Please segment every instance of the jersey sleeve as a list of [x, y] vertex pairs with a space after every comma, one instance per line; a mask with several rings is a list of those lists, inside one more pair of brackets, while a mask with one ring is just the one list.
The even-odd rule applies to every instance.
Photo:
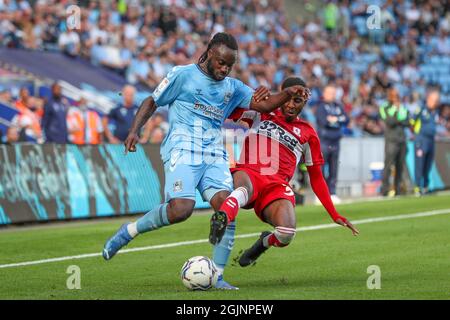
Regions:
[[236, 108], [234, 112], [229, 116], [229, 120], [230, 119], [237, 123], [238, 122], [243, 122], [247, 123], [249, 127], [252, 127], [259, 115], [258, 111], [249, 110], [242, 108]]
[[324, 161], [323, 156], [321, 151], [320, 140], [314, 130], [313, 133], [308, 141], [305, 145], [304, 156], [304, 161], [307, 167], [308, 166], [323, 165]]
[[230, 103], [232, 105], [233, 109], [237, 107], [243, 108], [244, 109], [248, 109], [250, 108], [251, 100], [253, 96], [254, 90], [248, 86], [243, 83], [242, 81], [235, 79], [235, 88], [234, 93], [232, 99]]
[[174, 101], [175, 101], [182, 90], [183, 81], [182, 77], [183, 71], [182, 73], [183, 68], [176, 66], [167, 75], [160, 83], [151, 95], [158, 107], [169, 105]]

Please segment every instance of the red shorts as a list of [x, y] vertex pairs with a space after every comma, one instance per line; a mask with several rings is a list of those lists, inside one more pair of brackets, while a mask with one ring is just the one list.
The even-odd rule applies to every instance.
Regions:
[[295, 195], [292, 189], [286, 181], [280, 178], [267, 175], [262, 175], [256, 171], [248, 168], [230, 168], [231, 173], [234, 173], [238, 171], [243, 171], [247, 173], [253, 185], [253, 196], [249, 201], [247, 206], [243, 207], [246, 209], [254, 208], [256, 215], [263, 221], [264, 221], [262, 213], [265, 208], [275, 201], [281, 199], [285, 199], [291, 202], [295, 208]]

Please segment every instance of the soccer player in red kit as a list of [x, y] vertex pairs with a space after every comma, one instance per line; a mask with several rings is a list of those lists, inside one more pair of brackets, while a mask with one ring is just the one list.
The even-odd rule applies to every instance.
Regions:
[[[240, 161], [231, 170], [233, 177], [235, 190], [231, 194], [224, 202], [219, 211], [214, 214], [211, 219], [210, 242], [215, 243], [220, 241], [223, 235], [223, 231], [228, 222], [234, 221], [240, 207], [248, 209], [254, 208], [256, 214], [262, 221], [271, 225], [276, 229], [272, 232], [264, 231], [254, 245], [245, 251], [239, 259], [240, 266], [247, 266], [251, 264], [271, 246], [280, 247], [287, 246], [295, 236], [296, 230], [295, 199], [294, 193], [289, 184], [300, 160], [306, 164], [310, 178], [311, 187], [335, 223], [349, 228], [355, 236], [360, 232], [344, 217], [337, 212], [334, 206], [321, 170], [321, 166], [324, 162], [321, 151], [319, 138], [310, 124], [298, 117], [307, 101], [299, 96], [295, 96], [271, 114], [261, 114], [257, 112], [241, 109], [237, 110], [229, 117], [233, 120], [247, 123], [251, 129], [245, 139]], [[296, 85], [307, 86], [301, 78], [291, 77], [285, 80], [282, 85], [283, 89]]]

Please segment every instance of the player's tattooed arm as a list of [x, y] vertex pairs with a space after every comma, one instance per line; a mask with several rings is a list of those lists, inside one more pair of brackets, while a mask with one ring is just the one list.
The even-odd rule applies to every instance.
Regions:
[[301, 96], [303, 99], [308, 100], [310, 96], [310, 91], [309, 89], [299, 85], [295, 85], [287, 88], [280, 92], [269, 96], [265, 99], [259, 100], [260, 101], [252, 100], [250, 105], [250, 109], [263, 113], [268, 113], [273, 111], [288, 101], [294, 96]]
[[141, 128], [148, 120], [152, 116], [155, 111], [157, 107], [152, 96], [150, 96], [144, 99], [139, 108], [135, 116], [131, 127], [128, 136], [124, 142], [125, 150], [125, 155], [128, 151], [131, 152], [136, 152], [136, 145], [140, 139], [138, 134]]

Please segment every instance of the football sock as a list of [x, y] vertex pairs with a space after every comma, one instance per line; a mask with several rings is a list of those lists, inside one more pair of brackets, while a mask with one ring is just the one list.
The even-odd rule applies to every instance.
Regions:
[[213, 255], [213, 260], [219, 272], [219, 274], [223, 274], [224, 269], [228, 261], [228, 259], [234, 245], [234, 238], [236, 226], [235, 222], [232, 222], [227, 225], [224, 235], [222, 239], [218, 244], [214, 246]]
[[164, 203], [156, 207], [152, 210], [148, 212], [142, 217], [135, 222], [128, 225], [127, 229], [129, 234], [134, 238], [139, 234], [154, 230], [170, 224], [168, 219], [167, 212], [167, 208], [168, 204]]
[[264, 238], [263, 239], [263, 243], [264, 247], [269, 248], [270, 246], [279, 247], [284, 247], [288, 245], [294, 237], [296, 232], [296, 230], [292, 228], [278, 227], [276, 227], [276, 230], [272, 233]]
[[221, 207], [220, 206], [220, 211], [222, 211], [226, 213], [228, 220], [228, 222], [234, 221], [234, 220], [238, 213], [240, 207], [241, 207], [247, 204], [248, 200], [248, 194], [247, 189], [243, 187], [239, 187], [231, 193], [223, 203]]
[[133, 223], [128, 224], [127, 229], [128, 232], [131, 237], [134, 238], [139, 234], [137, 230], [137, 222], [133, 222]]
[[268, 248], [272, 246], [279, 246], [277, 245], [282, 243], [277, 239], [274, 233], [271, 233], [271, 234], [267, 236], [263, 239], [263, 243], [264, 247]]

